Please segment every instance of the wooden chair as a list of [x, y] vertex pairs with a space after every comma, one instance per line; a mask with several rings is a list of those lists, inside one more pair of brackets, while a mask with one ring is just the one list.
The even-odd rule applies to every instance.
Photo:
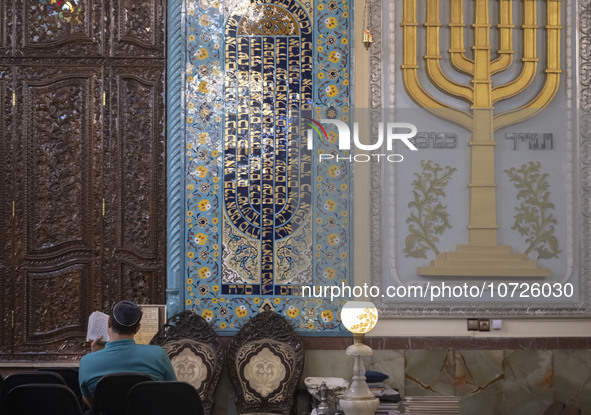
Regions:
[[199, 393], [205, 414], [211, 414], [213, 403], [213, 397], [222, 371], [224, 356], [221, 342], [216, 333], [204, 319], [192, 310], [186, 310], [171, 317], [165, 325], [161, 327], [150, 343], [162, 346], [170, 358], [178, 380], [192, 385]]
[[97, 384], [94, 395], [92, 411], [93, 415], [125, 415], [127, 411], [127, 396], [132, 387], [139, 383], [149, 381], [154, 381], [154, 378], [148, 374], [137, 372], [119, 372], [103, 376]]
[[66, 385], [66, 383], [60, 375], [54, 372], [24, 371], [22, 372], [17, 372], [10, 375], [5, 378], [0, 389], [0, 412], [2, 412], [9, 392], [15, 387], [26, 384], [57, 384]]
[[204, 415], [202, 403], [198, 392], [193, 386], [185, 382], [161, 381], [155, 381], [153, 382], [145, 382], [138, 384], [131, 389], [128, 396], [128, 408], [127, 415], [158, 415], [181, 414]]
[[236, 406], [240, 414], [251, 413], [271, 413], [288, 414], [292, 413], [296, 388], [303, 370], [304, 358], [303, 341], [286, 319], [273, 311], [264, 311], [250, 319], [239, 331], [231, 342], [228, 355], [228, 368], [230, 376], [236, 395]]
[[4, 415], [81, 415], [82, 411], [78, 399], [68, 386], [60, 384], [25, 384], [14, 387], [10, 390], [5, 401]]

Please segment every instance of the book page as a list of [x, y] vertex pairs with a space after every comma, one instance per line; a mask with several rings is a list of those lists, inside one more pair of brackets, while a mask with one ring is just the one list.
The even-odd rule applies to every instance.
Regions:
[[92, 341], [102, 336], [101, 342], [109, 342], [108, 327], [108, 322], [109, 316], [106, 314], [99, 311], [94, 311], [89, 317], [88, 327], [87, 332], [86, 341]]
[[137, 344], [148, 344], [159, 329], [161, 324], [161, 310], [165, 306], [155, 305], [139, 305], [142, 309], [143, 315], [140, 324], [140, 329], [135, 335], [134, 339]]

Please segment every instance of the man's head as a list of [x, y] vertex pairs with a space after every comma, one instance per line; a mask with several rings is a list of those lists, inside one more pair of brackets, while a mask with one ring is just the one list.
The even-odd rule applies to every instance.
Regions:
[[142, 312], [140, 307], [134, 303], [128, 300], [124, 300], [117, 303], [114, 307], [111, 314], [110, 323], [111, 329], [117, 333], [124, 335], [132, 335], [136, 333], [139, 327], [140, 321], [142, 316]]

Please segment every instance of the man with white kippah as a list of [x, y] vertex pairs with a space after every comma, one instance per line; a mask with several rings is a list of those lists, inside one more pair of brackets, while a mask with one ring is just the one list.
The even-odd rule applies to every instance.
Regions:
[[97, 383], [105, 375], [118, 372], [140, 372], [149, 374], [157, 380], [165, 380], [176, 381], [177, 379], [169, 357], [160, 346], [150, 345], [139, 345], [135, 343], [134, 336], [139, 329], [142, 315], [141, 308], [131, 301], [124, 300], [115, 305], [109, 317], [108, 324], [109, 341], [103, 349], [99, 344], [101, 337], [91, 342], [91, 353], [87, 354], [80, 360], [79, 371], [79, 381], [84, 400], [92, 409], [92, 401]]

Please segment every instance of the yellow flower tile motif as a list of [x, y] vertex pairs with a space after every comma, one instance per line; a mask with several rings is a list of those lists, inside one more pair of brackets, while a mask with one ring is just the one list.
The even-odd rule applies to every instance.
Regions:
[[341, 53], [333, 50], [333, 51], [328, 54], [328, 60], [332, 62], [333, 63], [339, 63], [339, 62], [341, 59]]
[[338, 165], [332, 165], [328, 170], [329, 176], [333, 177], [333, 178], [338, 176], [341, 172]]
[[207, 27], [211, 25], [211, 20], [209, 15], [205, 14], [201, 16], [200, 21], [201, 25]]
[[327, 211], [332, 212], [336, 209], [337, 205], [336, 201], [335, 201], [332, 199], [327, 199], [324, 204], [324, 207]]
[[338, 22], [336, 18], [332, 16], [331, 16], [327, 18], [326, 17], [325, 24], [328, 29], [333, 29], [337, 27], [338, 26]]
[[203, 178], [206, 177], [208, 170], [207, 168], [201, 165], [198, 165], [195, 171], [197, 175], [199, 178]]
[[210, 322], [213, 318], [214, 315], [212, 310], [208, 309], [204, 309], [202, 313], [201, 312], [201, 317], [202, 317], [208, 322]]
[[239, 305], [235, 310], [235, 312], [239, 319], [247, 316], [248, 312], [247, 308], [243, 305]]
[[200, 47], [195, 53], [196, 58], [200, 60], [202, 60], [206, 59], [209, 55], [209, 53], [207, 49], [203, 47]]
[[208, 199], [202, 199], [198, 204], [199, 209], [204, 212], [209, 210], [210, 208], [211, 210], [211, 205]]
[[338, 89], [336, 85], [330, 85], [326, 87], [326, 94], [331, 98], [336, 96], [337, 94], [338, 96]]
[[290, 305], [286, 311], [286, 315], [291, 318], [295, 318], [297, 317], [299, 313], [299, 309], [298, 308]]
[[333, 314], [331, 310], [324, 310], [321, 314], [321, 318], [323, 321], [323, 322], [327, 323], [333, 320]]
[[207, 83], [206, 81], [201, 81], [198, 88], [198, 91], [205, 94], [209, 92], [208, 88]]
[[338, 135], [335, 131], [331, 131], [327, 133], [329, 143], [333, 144], [338, 142]]
[[327, 238], [327, 243], [328, 241], [329, 245], [333, 246], [337, 245], [340, 241], [340, 239], [339, 235], [335, 233], [331, 233]]
[[195, 237], [195, 242], [199, 245], [204, 245], [207, 243], [208, 237], [208, 236], [203, 233], [198, 233]]
[[324, 277], [329, 280], [333, 280], [335, 278], [336, 274], [336, 270], [330, 267], [327, 267], [324, 271]]
[[198, 272], [198, 274], [201, 279], [205, 279], [207, 278], [211, 275], [211, 271], [209, 267], [201, 267]]

